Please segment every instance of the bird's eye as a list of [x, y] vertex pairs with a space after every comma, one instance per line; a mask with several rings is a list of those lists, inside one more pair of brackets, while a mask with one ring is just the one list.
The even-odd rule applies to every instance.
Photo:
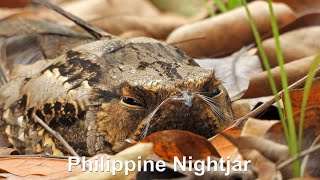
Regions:
[[220, 94], [221, 90], [218, 86], [217, 88], [214, 89], [212, 93], [212, 96], [216, 96]]
[[141, 103], [137, 100], [133, 98], [129, 97], [123, 97], [121, 100], [122, 103], [128, 106], [135, 107], [143, 107], [142, 103]]
[[213, 91], [209, 92], [202, 92], [201, 94], [208, 97], [214, 97], [220, 94], [221, 93], [221, 89], [218, 87], [216, 87]]

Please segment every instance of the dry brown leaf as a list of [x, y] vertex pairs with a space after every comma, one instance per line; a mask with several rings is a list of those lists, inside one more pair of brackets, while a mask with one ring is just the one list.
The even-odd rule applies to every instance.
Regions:
[[249, 118], [246, 122], [242, 130], [241, 135], [242, 136], [253, 136], [260, 137], [264, 135], [270, 127], [274, 125], [276, 123], [280, 121], [276, 120], [272, 121], [261, 120], [253, 118]]
[[241, 118], [242, 117], [250, 112], [250, 106], [248, 102], [249, 101], [245, 99], [242, 99], [232, 102], [232, 109], [234, 113], [235, 119]]
[[176, 130], [167, 130], [163, 131], [160, 131], [152, 134], [139, 142], [150, 142], [154, 143], [154, 151], [158, 156], [167, 161], [173, 162], [175, 156], [181, 160], [183, 159], [183, 156], [192, 156], [193, 159], [200, 159], [205, 158], [209, 156], [213, 156], [220, 157], [220, 156], [216, 149], [211, 145], [209, 141], [203, 137], [186, 131]]
[[[63, 3], [60, 6], [66, 11], [71, 13], [84, 20], [88, 21], [103, 17], [119, 15], [132, 15], [145, 16], [150, 18], [156, 16], [160, 13], [158, 9], [152, 5], [149, 1], [145, 0], [129, 0], [131, 1], [123, 0], [91, 0], [89, 4], [87, 1], [74, 1]], [[70, 24], [68, 21], [64, 23]]]
[[[268, 79], [267, 73], [266, 71], [256, 75], [252, 78], [250, 80], [249, 86], [242, 98], [253, 98], [272, 95]], [[287, 75], [289, 84], [291, 84], [295, 82], [305, 76], [308, 72], [311, 64], [314, 59], [314, 56], [310, 56], [312, 57], [309, 57], [298, 60], [285, 64], [285, 68]], [[279, 67], [276, 67], [271, 70], [272, 73], [275, 78], [275, 80], [277, 85], [278, 91], [282, 90], [281, 85], [280, 76], [280, 72]]]
[[157, 16], [156, 22], [153, 18], [131, 15], [121, 15], [117, 16], [107, 17], [91, 21], [90, 23], [104, 30], [109, 33], [116, 35], [120, 35], [129, 31], [139, 31], [144, 32], [154, 38], [159, 39], [165, 39], [171, 31], [180, 26], [186, 23], [186, 19], [172, 17], [172, 19], [168, 18], [169, 17]]
[[[304, 129], [302, 146], [302, 150], [309, 148], [313, 142], [316, 138], [316, 137], [320, 135], [320, 106], [311, 106], [306, 109], [305, 116], [304, 125], [303, 129]], [[306, 167], [306, 174], [309, 175], [313, 177], [320, 177], [320, 167], [319, 163], [320, 151], [317, 151], [311, 154], [310, 153], [310, 157]], [[285, 144], [286, 144], [286, 142], [281, 123], [276, 123], [270, 128], [264, 136], [264, 138], [266, 138], [278, 143]], [[296, 131], [298, 132], [299, 123], [300, 119], [300, 114], [299, 112], [294, 115]]]
[[[284, 58], [285, 63], [286, 63], [303, 58], [315, 55], [320, 51], [320, 41], [315, 41], [315, 37], [320, 36], [320, 26], [312, 26], [308, 27], [302, 28], [285, 33], [280, 36], [280, 40], [282, 49], [282, 53]], [[265, 49], [271, 67], [274, 67], [278, 66], [278, 62], [276, 52], [275, 39], [271, 38], [263, 41], [263, 45]]]
[[[125, 15], [144, 16], [149, 17], [155, 17], [159, 15], [160, 11], [152, 4], [146, 0], [129, 0], [131, 1], [123, 0], [91, 0], [90, 2], [86, 1], [67, 1], [59, 3], [59, 6], [66, 11], [86, 21], [89, 21], [101, 18], [110, 16]], [[40, 7], [27, 8], [15, 14], [10, 17], [12, 19], [26, 19], [24, 18], [40, 20], [39, 19], [52, 21], [64, 25], [73, 26], [74, 24], [73, 22], [61, 15], [45, 7], [40, 6]]]
[[[313, 83], [310, 90], [309, 97], [308, 95], [307, 107], [310, 106], [319, 106], [320, 104], [320, 78], [317, 78]], [[299, 112], [301, 109], [302, 101], [303, 97], [303, 93], [304, 89], [298, 89], [296, 90], [290, 90], [290, 95], [292, 104], [293, 112]]]
[[27, 6], [31, 1], [29, 0], [1, 0], [0, 3], [0, 7], [3, 7], [14, 8]]
[[316, 0], [274, 0], [274, 2], [280, 2], [288, 4], [289, 6], [297, 12], [300, 13], [306, 13], [311, 11], [315, 11], [319, 10], [320, 6], [320, 1]]
[[[192, 57], [213, 57], [222, 56], [233, 52], [250, 43], [254, 42], [254, 38], [250, 26], [248, 22], [247, 15], [244, 8], [241, 7], [226, 13], [216, 16], [188, 25], [182, 26], [171, 33], [167, 39], [167, 42], [171, 44], [174, 43], [175, 45], [183, 50]], [[249, 4], [249, 8], [260, 32], [261, 35], [271, 31], [269, 19], [269, 13], [268, 4], [265, 2], [255, 1]], [[280, 26], [292, 21], [295, 17], [293, 12], [287, 5], [274, 3], [274, 10], [276, 15], [277, 21]], [[195, 39], [200, 37], [206, 37], [203, 39]]]
[[[254, 149], [243, 149], [239, 151], [245, 160], [246, 159], [251, 160], [252, 164], [258, 169], [258, 179], [268, 180], [269, 179], [275, 179], [279, 180], [282, 179], [281, 176], [281, 174], [276, 170], [276, 164], [265, 157], [258, 151]], [[279, 174], [280, 174], [280, 178], [279, 179]]]
[[[66, 174], [68, 167], [68, 160], [64, 159], [49, 158], [37, 157], [17, 157], [13, 156], [9, 158], [1, 158], [0, 161], [0, 172], [3, 173], [8, 173], [6, 172], [13, 174], [17, 176], [40, 175], [40, 176], [57, 175], [61, 175]], [[71, 175], [72, 173], [76, 173], [76, 171], [68, 173], [67, 174]]]
[[[236, 148], [237, 147], [233, 144], [223, 136], [220, 134], [218, 134], [211, 138], [210, 137], [210, 141], [213, 146], [214, 146], [221, 156], [222, 157], [225, 159], [229, 156], [231, 158], [234, 153]], [[233, 128], [224, 130], [223, 133], [230, 135], [236, 136], [240, 136], [241, 132], [241, 128], [237, 127], [235, 127]]]
[[289, 23], [290, 24], [285, 25], [279, 29], [279, 30], [281, 34], [287, 32], [288, 32], [292, 30], [304, 27], [315, 26], [319, 26], [320, 24], [320, 13], [318, 12], [311, 12], [309, 13], [303, 14], [297, 17], [294, 21]]

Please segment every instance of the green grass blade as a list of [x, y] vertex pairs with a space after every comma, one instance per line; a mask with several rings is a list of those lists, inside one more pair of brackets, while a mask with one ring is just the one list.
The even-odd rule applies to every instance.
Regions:
[[228, 10], [231, 10], [242, 5], [241, 0], [228, 0], [227, 2], [227, 6]]
[[310, 67], [304, 88], [302, 101], [300, 115], [299, 129], [298, 140], [299, 149], [301, 150], [302, 144], [303, 131], [303, 127], [305, 115], [305, 110], [306, 108], [309, 95], [313, 80], [316, 73], [317, 68], [319, 67], [320, 61], [320, 54], [318, 54], [313, 61]]
[[222, 0], [214, 0], [214, 2], [218, 9], [223, 13], [227, 12], [228, 11], [227, 8]]
[[273, 76], [271, 72], [271, 68], [263, 46], [262, 47], [262, 43], [259, 32], [258, 31], [252, 16], [248, 7], [247, 4], [246, 0], [242, 0], [242, 4], [243, 4], [247, 13], [250, 25], [258, 47], [265, 70], [266, 69], [270, 86], [271, 86], [272, 93], [274, 94], [276, 101], [278, 112], [279, 113], [281, 122], [283, 126], [285, 136], [289, 144], [289, 135], [286, 122], [284, 118], [284, 115], [280, 107], [280, 99], [278, 95], [277, 96], [278, 91], [277, 90], [275, 81]]
[[[281, 45], [280, 43], [278, 27], [274, 13], [272, 2], [271, 0], [268, 0], [268, 4], [270, 12], [271, 25], [274, 38], [276, 47], [276, 54], [280, 70], [281, 80], [282, 86], [284, 90], [283, 95], [284, 93], [284, 103], [286, 114], [289, 133], [289, 137], [290, 145], [289, 147], [291, 155], [294, 156], [298, 154], [298, 150], [296, 130], [295, 127], [293, 113], [290, 95], [289, 93], [287, 76], [284, 67], [284, 59], [282, 53]], [[293, 164], [294, 168], [294, 176], [299, 178], [300, 174], [300, 168], [299, 161], [295, 161]]]

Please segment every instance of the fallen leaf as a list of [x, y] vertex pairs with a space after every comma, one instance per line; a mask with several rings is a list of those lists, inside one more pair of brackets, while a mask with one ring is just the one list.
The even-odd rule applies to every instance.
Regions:
[[242, 136], [252, 136], [261, 137], [266, 133], [268, 129], [274, 125], [274, 124], [279, 122], [278, 120], [270, 121], [261, 120], [253, 118], [248, 118], [248, 119], [245, 124], [242, 130], [241, 135]]
[[37, 157], [25, 157], [11, 156], [7, 158], [0, 158], [0, 172], [3, 173], [10, 173], [14, 175], [22, 177], [30, 175], [44, 176], [53, 175], [59, 175], [76, 173], [75, 171], [73, 172], [67, 173], [68, 167], [68, 160], [66, 159], [49, 158]]
[[[243, 98], [253, 98], [272, 95], [272, 91], [271, 91], [268, 79], [267, 72], [265, 71], [256, 75], [252, 78], [250, 80], [248, 89], [242, 97]], [[287, 74], [288, 79], [288, 83], [291, 84], [295, 82], [303, 77], [307, 75], [310, 66], [314, 59], [314, 56], [310, 56], [312, 57], [309, 57], [298, 60], [285, 64], [285, 70]], [[278, 91], [282, 90], [280, 76], [280, 71], [279, 67], [277, 67], [272, 69], [271, 68], [271, 72], [274, 76]]]
[[[305, 115], [303, 136], [302, 145], [302, 150], [304, 150], [310, 147], [313, 142], [320, 134], [320, 106], [311, 106], [306, 108]], [[264, 136], [264, 138], [269, 139], [277, 143], [283, 144], [287, 144], [283, 131], [283, 129], [281, 123], [276, 123], [268, 130]], [[308, 175], [314, 177], [320, 177], [320, 167], [318, 159], [319, 159], [320, 155], [320, 151], [315, 151], [317, 152], [312, 153], [306, 166], [306, 175]], [[295, 113], [294, 117], [295, 121], [296, 132], [298, 132], [299, 123], [300, 119], [300, 112], [296, 113]]]
[[244, 99], [242, 99], [232, 102], [232, 108], [234, 115], [235, 119], [236, 119], [240, 118], [244, 116], [250, 112], [250, 107], [248, 103], [248, 100]]
[[0, 7], [14, 8], [27, 6], [30, 2], [30, 0], [1, 0], [0, 3]]
[[[287, 24], [282, 27], [279, 28], [280, 33], [283, 34], [283, 33], [291, 31], [297, 29], [305, 27], [314, 26], [319, 26], [320, 24], [320, 13], [318, 12], [309, 12], [311, 13], [302, 14], [299, 16], [293, 21]], [[270, 38], [272, 36], [271, 34]]]
[[[252, 33], [244, 7], [240, 7], [226, 13], [216, 16], [191, 24], [186, 25], [176, 29], [169, 36], [166, 41], [170, 44], [174, 44], [186, 52], [190, 57], [215, 57], [227, 55], [238, 50], [244, 46], [254, 42], [254, 38]], [[269, 11], [267, 2], [255, 1], [249, 4], [249, 8], [255, 21], [259, 30], [260, 34], [264, 34], [270, 32], [271, 28], [269, 20]], [[277, 21], [280, 26], [289, 22], [296, 18], [292, 10], [287, 5], [275, 3], [273, 7], [276, 15]], [[199, 37], [206, 37], [200, 40]], [[189, 39], [193, 39], [195, 40], [185, 41]]]
[[182, 160], [183, 156], [192, 156], [193, 160], [205, 158], [209, 156], [213, 156], [220, 157], [220, 156], [216, 149], [211, 145], [209, 141], [203, 137], [186, 131], [176, 130], [167, 130], [163, 131], [160, 131], [152, 134], [139, 142], [150, 142], [154, 143], [154, 151], [158, 156], [167, 161], [173, 162], [175, 156], [180, 159], [178, 160]]
[[120, 35], [129, 31], [138, 31], [143, 32], [147, 34], [151, 37], [158, 39], [165, 39], [171, 31], [180, 26], [187, 23], [186, 19], [174, 17], [170, 18], [161, 16], [157, 16], [157, 21], [155, 21], [149, 17], [136, 16], [132, 15], [120, 15], [116, 16], [101, 18], [89, 22], [92, 24], [104, 30], [109, 33], [116, 35]]
[[[316, 78], [312, 84], [308, 98], [307, 105], [307, 107], [312, 106], [319, 106], [320, 104], [320, 78]], [[302, 102], [304, 89], [296, 89], [294, 90], [290, 90], [291, 103], [292, 103], [293, 112], [299, 112], [301, 109]]]
[[310, 12], [311, 11], [315, 11], [319, 10], [320, 6], [320, 2], [317, 0], [274, 0], [274, 2], [280, 2], [285, 3], [287, 4], [297, 12], [301, 14], [304, 13]]
[[276, 166], [276, 162], [279, 162], [289, 158], [289, 150], [287, 146], [275, 143], [275, 142], [259, 137], [251, 136], [242, 136], [238, 137], [223, 133], [221, 134], [236, 146], [239, 154], [243, 157], [244, 160], [250, 160], [254, 166], [258, 169], [257, 173], [260, 179], [273, 179], [273, 177], [281, 177], [281, 173], [277, 171]]
[[[221, 158], [222, 156], [225, 160], [228, 156], [231, 157], [233, 156], [236, 149], [236, 146], [233, 144], [223, 136], [220, 134], [218, 134], [210, 138], [210, 142], [216, 149], [221, 156]], [[223, 133], [235, 136], [240, 136], [242, 127], [232, 127], [234, 128], [227, 129], [223, 131]]]
[[[89, 4], [87, 1], [73, 1], [60, 4], [61, 8], [70, 13], [86, 21], [90, 21], [96, 19], [109, 16], [124, 15], [134, 15], [145, 16], [150, 18], [156, 16], [160, 13], [158, 9], [150, 2], [146, 0], [129, 0], [131, 1], [123, 0], [91, 0]], [[72, 24], [67, 19], [63, 22], [58, 22], [65, 24]]]
[[[280, 40], [282, 49], [282, 53], [284, 58], [285, 63], [291, 62], [296, 60], [315, 55], [319, 52], [320, 48], [320, 42], [315, 41], [314, 37], [320, 36], [320, 26], [312, 26], [308, 27], [302, 28], [285, 33], [280, 36]], [[276, 52], [275, 40], [272, 38], [263, 41], [263, 45], [271, 67], [275, 67], [278, 66], [278, 62]]]

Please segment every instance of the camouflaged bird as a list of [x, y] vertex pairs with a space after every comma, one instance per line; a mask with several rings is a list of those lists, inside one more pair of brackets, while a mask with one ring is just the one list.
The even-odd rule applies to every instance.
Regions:
[[180, 49], [152, 39], [142, 38], [136, 38], [127, 40], [114, 39], [97, 41], [74, 48], [57, 59], [39, 61], [33, 64], [19, 67], [12, 72], [12, 80], [0, 89], [0, 123], [1, 131], [11, 145], [23, 154], [46, 153], [56, 155], [67, 155], [68, 153], [64, 146], [40, 125], [34, 122], [34, 115], [40, 117], [44, 122], [61, 135], [74, 149], [78, 154], [91, 156], [101, 152], [114, 153], [122, 150], [130, 145], [124, 140], [129, 139], [138, 140], [154, 132], [169, 129], [177, 129], [186, 130], [206, 137], [210, 137], [233, 122], [233, 115], [228, 95], [213, 71], [200, 68], [193, 59], [187, 57]]

